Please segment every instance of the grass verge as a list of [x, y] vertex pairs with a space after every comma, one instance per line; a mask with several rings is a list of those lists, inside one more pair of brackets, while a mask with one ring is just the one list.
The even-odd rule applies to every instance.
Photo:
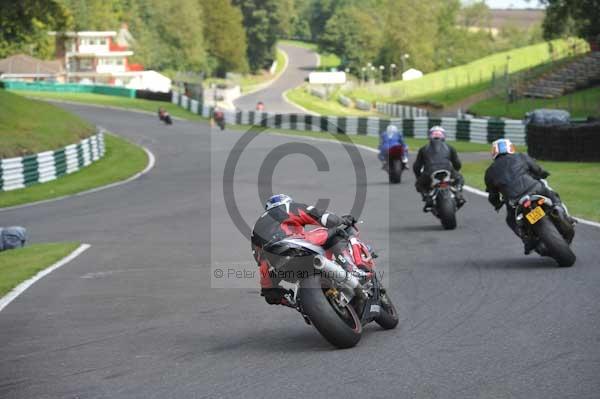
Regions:
[[357, 109], [344, 107], [336, 101], [325, 100], [312, 95], [305, 90], [304, 86], [300, 86], [286, 92], [285, 95], [289, 101], [306, 109], [309, 111], [322, 115], [339, 116], [375, 116], [380, 114], [373, 112], [362, 111]]
[[[596, 221], [600, 221], [600, 190], [597, 183], [600, 172], [600, 163], [556, 162], [548, 162], [540, 161], [539, 163], [552, 174], [547, 180], [551, 187], [558, 192], [567, 205], [572, 215]], [[477, 162], [467, 162], [463, 164], [462, 172], [468, 185], [484, 190], [485, 189], [484, 178], [485, 169], [490, 165], [491, 161], [479, 161]]]
[[[467, 94], [472, 91], [467, 89], [470, 86], [483, 84], [499, 78], [506, 72], [510, 74], [528, 69], [550, 62], [552, 55], [549, 50], [548, 42], [537, 44], [490, 55], [467, 64], [427, 74], [419, 79], [407, 81], [396, 81], [374, 86], [354, 89], [348, 94], [352, 97], [371, 101], [394, 102], [415, 99], [428, 99], [443, 96], [444, 91], [465, 89]], [[567, 40], [561, 39], [552, 41], [555, 61], [572, 55], [570, 51], [572, 43]], [[578, 48], [582, 51], [588, 48], [583, 41], [578, 41]], [[444, 99], [441, 103], [451, 103]], [[456, 100], [465, 97], [457, 97]]]
[[82, 139], [94, 133], [94, 127], [77, 116], [55, 106], [44, 102], [30, 100], [4, 90], [0, 90], [0, 159], [20, 156], [54, 149], [78, 142]]
[[471, 106], [469, 111], [478, 115], [513, 118], [518, 119], [523, 118], [526, 113], [541, 108], [549, 108], [569, 110], [572, 116], [576, 118], [582, 118], [590, 116], [600, 116], [600, 87], [593, 88], [582, 90], [554, 99], [543, 99], [523, 98], [511, 103], [507, 102], [505, 97], [496, 96], [482, 101]]
[[65, 243], [53, 243], [35, 244], [22, 248], [0, 252], [0, 297], [4, 296], [11, 290], [19, 284], [65, 257], [76, 249], [80, 244], [77, 242], [67, 242]]
[[56, 180], [12, 191], [0, 192], [0, 208], [12, 206], [64, 196], [87, 190], [123, 180], [143, 170], [148, 162], [148, 157], [143, 149], [119, 137], [106, 134], [105, 138], [106, 152], [104, 157], [98, 161], [72, 174], [64, 176]]
[[181, 108], [177, 105], [169, 102], [162, 102], [122, 97], [89, 93], [76, 93], [46, 92], [24, 91], [18, 91], [17, 94], [24, 96], [53, 100], [75, 102], [89, 104], [147, 111], [155, 113], [159, 107], [163, 107], [173, 116], [184, 118], [190, 120], [204, 120], [206, 119]]

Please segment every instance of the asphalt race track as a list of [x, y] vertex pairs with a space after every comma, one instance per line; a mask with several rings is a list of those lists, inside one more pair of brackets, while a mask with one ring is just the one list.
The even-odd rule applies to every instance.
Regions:
[[234, 103], [235, 107], [242, 110], [254, 110], [258, 102], [261, 101], [265, 104], [265, 112], [280, 113], [301, 113], [302, 110], [291, 104], [284, 101], [282, 95], [286, 90], [296, 87], [304, 82], [308, 75], [317, 65], [317, 57], [313, 51], [295, 46], [285, 45], [278, 46], [288, 54], [288, 66], [281, 76], [270, 85], [263, 89], [239, 98]]
[[[248, 224], [261, 214], [256, 177], [268, 153], [283, 155], [290, 149], [280, 145], [296, 141], [292, 149], [318, 148], [329, 160], [329, 172], [322, 172], [304, 155], [288, 155], [278, 163], [273, 178], [274, 189], [310, 203], [320, 198], [331, 198], [331, 209], [348, 212], [356, 194], [366, 187], [362, 234], [381, 253], [380, 264], [401, 317], [399, 328], [385, 332], [375, 325], [369, 326], [356, 349], [334, 350], [291, 309], [266, 305], [252, 279], [232, 278], [229, 282], [210, 278], [216, 267], [254, 270], [248, 242], [238, 231], [225, 208], [222, 187], [225, 161], [244, 132], [211, 130], [206, 123], [176, 121], [170, 128], [159, 123], [154, 116], [105, 109], [69, 105], [65, 108], [149, 148], [157, 157], [156, 167], [146, 176], [123, 186], [54, 202], [0, 213], [1, 225], [22, 224], [29, 229], [33, 242], [79, 240], [93, 245], [82, 256], [36, 283], [0, 313], [0, 398], [86, 398], [315, 397], [474, 398], [597, 398], [600, 391], [600, 229], [579, 224], [574, 246], [579, 259], [573, 269], [557, 269], [551, 259], [522, 255], [521, 245], [483, 198], [468, 194], [469, 202], [459, 215], [459, 228], [453, 232], [444, 232], [432, 216], [423, 212], [410, 175], [401, 185], [389, 187], [374, 154], [360, 149], [367, 177], [356, 183], [353, 164], [342, 145], [261, 134], [243, 150], [233, 180], [238, 207]], [[223, 285], [244, 288], [210, 288]]]

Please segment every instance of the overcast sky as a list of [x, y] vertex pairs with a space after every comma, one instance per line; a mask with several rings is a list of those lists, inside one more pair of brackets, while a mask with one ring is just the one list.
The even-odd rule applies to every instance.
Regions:
[[[490, 8], [497, 8], [501, 9], [512, 8], [541, 8], [539, 4], [538, 0], [532, 0], [528, 2], [524, 0], [484, 0]], [[463, 0], [464, 4], [465, 3], [473, 2], [473, 0]]]

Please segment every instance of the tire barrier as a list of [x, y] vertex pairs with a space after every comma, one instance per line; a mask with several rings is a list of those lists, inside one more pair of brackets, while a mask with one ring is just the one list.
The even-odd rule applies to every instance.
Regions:
[[527, 142], [529, 155], [537, 159], [552, 161], [568, 161], [591, 162], [600, 162], [600, 122], [592, 122], [590, 123], [551, 125], [537, 125], [531, 124], [527, 125]]
[[[436, 125], [442, 125], [446, 130], [448, 140], [460, 140], [478, 143], [490, 143], [499, 138], [507, 137], [517, 145], [525, 145], [525, 126], [521, 120], [497, 120], [417, 117], [407, 118], [351, 117], [323, 116], [303, 114], [279, 114], [250, 111], [224, 111], [225, 123], [230, 124], [256, 125], [273, 128], [307, 131], [338, 133], [353, 135], [373, 135], [378, 136], [390, 123], [398, 126], [407, 137], [427, 138], [429, 128]], [[202, 104], [198, 101], [173, 92], [172, 102], [193, 113], [209, 118], [212, 112], [212, 107]]]
[[135, 91], [135, 98], [156, 101], [166, 102], [170, 102], [172, 97], [172, 92], [155, 92], [148, 90], [139, 90], [139, 89]]
[[0, 191], [8, 191], [27, 187], [37, 184], [54, 180], [62, 176], [78, 171], [103, 157], [105, 153], [104, 134], [100, 129], [95, 135], [82, 140], [76, 144], [72, 144], [60, 149], [52, 151], [47, 151], [36, 154], [13, 158], [0, 159]]
[[376, 105], [377, 112], [395, 117], [408, 118], [421, 117], [425, 117], [429, 116], [429, 112], [425, 109], [420, 108], [412, 106], [409, 106], [398, 104], [383, 103], [377, 102]]

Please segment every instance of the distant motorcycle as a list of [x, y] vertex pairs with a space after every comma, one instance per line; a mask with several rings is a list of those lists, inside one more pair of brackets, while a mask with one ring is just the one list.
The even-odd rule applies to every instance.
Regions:
[[338, 348], [347, 348], [355, 346], [361, 338], [363, 326], [374, 321], [385, 329], [394, 329], [399, 321], [397, 312], [386, 291], [382, 286], [374, 269], [376, 256], [369, 247], [359, 240], [357, 227], [346, 225], [343, 229], [349, 237], [347, 256], [348, 267], [344, 268], [332, 259], [332, 254], [310, 241], [310, 235], [326, 229], [316, 229], [309, 232], [305, 238], [288, 237], [265, 245], [263, 254], [274, 274], [294, 286], [286, 296], [286, 305], [299, 311], [307, 323], [314, 326], [325, 339]]
[[158, 112], [158, 116], [160, 121], [162, 121], [166, 124], [168, 125], [172, 125], [172, 120], [168, 112], [162, 108], [160, 108]]
[[457, 187], [453, 185], [454, 182], [450, 170], [436, 170], [431, 175], [431, 190], [429, 194], [433, 201], [433, 206], [430, 211], [440, 220], [444, 229], [451, 230], [456, 228], [456, 213], [458, 209], [456, 198]]
[[534, 250], [542, 256], [547, 256], [551, 257], [562, 267], [570, 267], [575, 263], [576, 257], [570, 246], [575, 234], [574, 226], [568, 218], [564, 208], [555, 206], [550, 198], [537, 194], [527, 194], [522, 197], [515, 203], [509, 203], [509, 206], [515, 208], [515, 215], [517, 224], [523, 233], [525, 238], [532, 241], [535, 245]]
[[223, 111], [217, 110], [215, 110], [213, 118], [215, 123], [219, 126], [220, 130], [224, 130], [225, 128], [225, 116]]
[[404, 169], [407, 169], [407, 159], [403, 145], [394, 145], [388, 149], [387, 158], [385, 168], [389, 175], [389, 182], [393, 184], [401, 183], [402, 173]]

